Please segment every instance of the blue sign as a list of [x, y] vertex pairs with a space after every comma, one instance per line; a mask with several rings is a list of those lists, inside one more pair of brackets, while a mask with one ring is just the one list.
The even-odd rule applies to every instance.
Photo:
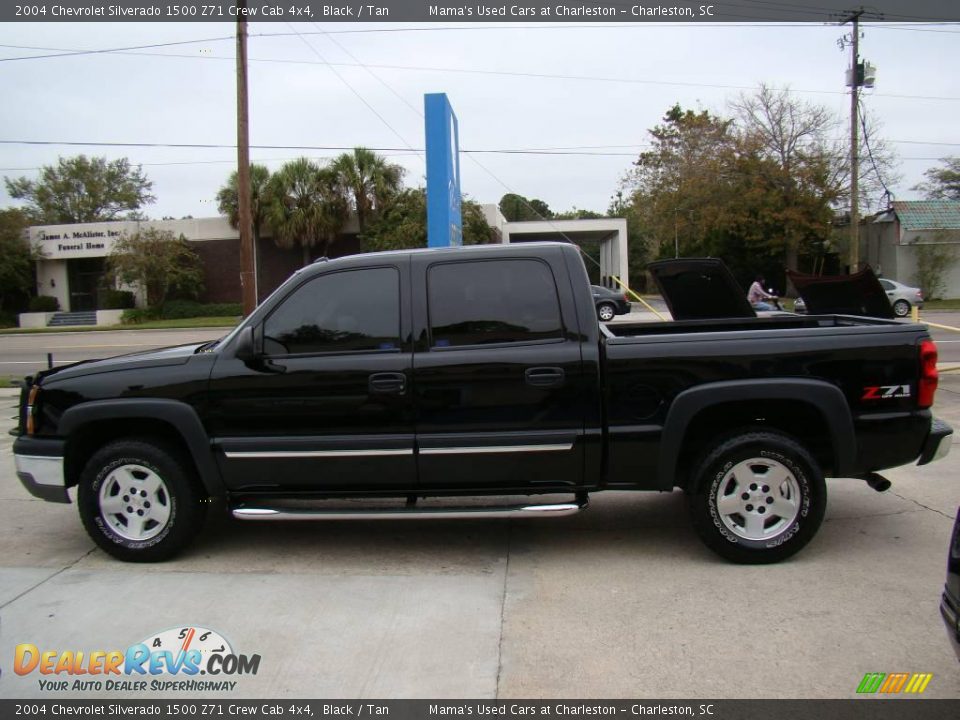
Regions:
[[458, 124], [445, 93], [435, 93], [424, 95], [427, 180], [427, 219], [428, 247], [462, 246], [462, 229]]

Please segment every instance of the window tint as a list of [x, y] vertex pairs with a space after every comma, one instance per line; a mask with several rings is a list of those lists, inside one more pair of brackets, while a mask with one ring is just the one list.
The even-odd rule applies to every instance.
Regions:
[[894, 285], [890, 282], [886, 280], [880, 279], [879, 281], [881, 285], [884, 289], [889, 291], [894, 289]]
[[516, 342], [558, 338], [562, 336], [559, 303], [554, 279], [548, 265], [536, 260], [517, 259], [460, 263], [439, 264], [431, 267], [428, 276], [429, 317], [433, 347]]
[[269, 355], [347, 351], [384, 350], [397, 349], [400, 343], [399, 276], [395, 268], [375, 268], [333, 273], [316, 278], [301, 286], [285, 299], [264, 323], [264, 350]]

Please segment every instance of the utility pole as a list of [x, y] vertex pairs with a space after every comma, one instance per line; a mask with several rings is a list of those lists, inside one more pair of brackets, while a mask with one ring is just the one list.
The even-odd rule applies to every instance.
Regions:
[[237, 100], [238, 206], [240, 245], [240, 274], [243, 310], [245, 317], [254, 311], [258, 301], [256, 269], [251, 210], [251, 188], [249, 162], [249, 136], [247, 70], [247, 23], [245, 18], [246, 0], [240, 0], [236, 3], [238, 8], [236, 57], [237, 69]]
[[859, 24], [861, 17], [865, 16], [869, 19], [884, 20], [884, 14], [866, 10], [862, 5], [858, 10], [848, 12], [840, 21], [841, 25], [852, 23], [852, 30], [849, 36], [842, 38], [837, 42], [843, 51], [849, 43], [851, 50], [851, 64], [848, 81], [851, 89], [851, 117], [850, 136], [851, 188], [850, 237], [849, 265], [851, 273], [856, 272], [859, 266], [859, 131], [859, 88], [864, 86], [870, 88], [874, 87], [875, 69], [870, 63], [861, 62], [859, 56], [859, 41], [860, 37]]
[[851, 42], [851, 70], [852, 74], [851, 93], [850, 161], [851, 165], [851, 173], [850, 246], [849, 259], [850, 273], [855, 273], [859, 265], [859, 209], [858, 186], [859, 173], [858, 134], [858, 105], [860, 80], [859, 71], [859, 20], [865, 11], [861, 6], [859, 10], [852, 12], [841, 24], [852, 23]]

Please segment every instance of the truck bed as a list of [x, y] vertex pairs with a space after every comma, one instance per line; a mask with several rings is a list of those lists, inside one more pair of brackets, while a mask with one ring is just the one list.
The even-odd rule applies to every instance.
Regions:
[[808, 330], [818, 328], [847, 328], [860, 327], [872, 333], [884, 327], [894, 331], [901, 331], [907, 328], [914, 333], [920, 326], [890, 320], [844, 315], [805, 316], [785, 313], [753, 318], [740, 318], [633, 323], [613, 323], [601, 326], [608, 341], [628, 340], [643, 337], [697, 333], [722, 333], [744, 331], [775, 330]]

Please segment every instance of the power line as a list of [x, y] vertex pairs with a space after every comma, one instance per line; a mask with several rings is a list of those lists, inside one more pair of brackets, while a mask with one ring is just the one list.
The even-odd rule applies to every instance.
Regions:
[[[759, 88], [755, 85], [737, 85], [702, 83], [634, 78], [558, 74], [462, 68], [399, 65], [393, 64], [366, 64], [337, 61], [319, 61], [279, 58], [248, 58], [249, 62], [303, 65], [324, 65], [328, 67], [354, 67], [384, 69], [402, 71], [430, 72], [531, 78], [536, 80], [544, 79], [668, 86], [752, 91]], [[195, 55], [187, 55], [168, 53], [147, 53], [120, 51], [116, 54], [171, 58], [234, 61], [233, 56]], [[959, 101], [960, 97], [950, 96], [930, 96], [884, 93], [874, 93], [871, 97], [898, 99], [941, 101]], [[845, 91], [793, 88], [793, 92], [804, 94], [845, 95]]]
[[859, 120], [863, 135], [864, 144], [868, 154], [874, 173], [884, 190], [888, 198], [892, 199], [894, 196], [889, 189], [880, 171], [873, 154], [869, 139], [869, 134], [865, 120], [865, 108], [859, 96], [856, 101], [860, 110], [859, 116]]
[[[792, 23], [776, 23], [764, 22], [746, 23], [726, 22], [722, 23], [646, 23], [530, 25], [431, 26], [427, 27], [340, 29], [300, 33], [306, 35], [322, 34], [326, 35], [391, 34], [496, 31], [524, 31], [615, 30], [637, 30], [660, 31], [665, 28], [681, 28], [685, 30], [694, 28], [725, 29], [748, 28], [766, 29], [773, 28], [808, 29], [822, 29], [831, 25], [824, 23], [802, 22]], [[233, 40], [231, 36], [215, 37], [111, 48], [89, 49], [69, 49], [41, 46], [10, 44], [0, 44], [4, 48], [43, 51], [50, 54], [0, 58], [0, 62], [8, 62], [99, 54], [121, 54], [128, 51]], [[924, 21], [903, 24], [887, 23], [864, 26], [876, 29], [927, 32], [960, 33], [960, 31], [926, 29], [918, 26], [958, 26], [958, 21]], [[262, 33], [251, 33], [249, 37], [267, 38], [296, 36], [296, 32], [266, 32]]]
[[[20, 140], [0, 139], [0, 145], [21, 145], [85, 147], [160, 148], [195, 149], [236, 149], [236, 145], [209, 143], [112, 142], [41, 140]], [[637, 157], [637, 152], [599, 152], [588, 148], [608, 146], [572, 146], [568, 148], [506, 148], [460, 149], [461, 154], [470, 155], [498, 154], [499, 155], [564, 156]], [[338, 151], [352, 151], [356, 146], [311, 145], [251, 145], [252, 149], [267, 150]], [[380, 152], [418, 154], [424, 152], [424, 148], [362, 145], [373, 151]], [[152, 163], [156, 165], [181, 164], [199, 164], [228, 161], [190, 161], [181, 163]], [[939, 157], [901, 157], [900, 160], [939, 160]], [[612, 147], [646, 147], [650, 145], [621, 145]], [[960, 145], [960, 143], [935, 143], [945, 145]]]
[[[799, 22], [795, 23], [780, 23], [759, 22], [755, 23], [717, 23], [675, 24], [671, 23], [615, 24], [579, 24], [514, 26], [510, 25], [464, 26], [351, 29], [345, 30], [318, 30], [314, 32], [275, 32], [251, 33], [250, 37], [267, 38], [312, 35], [394, 34], [398, 33], [439, 32], [511, 31], [604, 30], [661, 30], [665, 27], [689, 29], [694, 28], [726, 29], [747, 28], [768, 29], [773, 27], [796, 29], [821, 29], [832, 26], [826, 23]], [[44, 51], [50, 54], [0, 58], [0, 62], [9, 62], [102, 54], [126, 54], [130, 51], [234, 40], [231, 36], [214, 37], [110, 48], [88, 49], [70, 49], [42, 46], [11, 44], [0, 44], [3, 48]], [[937, 30], [919, 26], [960, 26], [959, 21], [926, 21], [900, 24], [890, 23], [863, 25], [872, 29], [960, 34], [960, 30]]]
[[[45, 50], [55, 50], [55, 54], [0, 58], [0, 62], [11, 62], [25, 60], [32, 60], [83, 55], [119, 53], [128, 51], [144, 49], [167, 47], [226, 40], [233, 40], [233, 36], [220, 36], [212, 38], [177, 41], [131, 46], [116, 48], [85, 50], [65, 50], [53, 48], [34, 48]], [[3, 45], [1, 47], [20, 47], [26, 49], [32, 49], [25, 46]]]
[[[369, 74], [416, 114], [422, 118], [423, 116], [421, 112], [401, 95], [391, 86], [363, 63], [344, 46], [331, 35], [322, 31], [316, 23], [312, 23], [313, 27], [325, 35], [339, 48], [364, 69]], [[423, 157], [424, 163], [426, 167], [426, 159]]]
[[339, 73], [307, 39], [294, 28], [292, 24], [286, 23], [300, 38], [303, 43], [316, 54], [323, 64], [327, 66], [331, 71], [385, 126], [411, 150], [415, 150], [409, 143], [371, 104]]
[[[121, 142], [18, 140], [0, 139], [0, 144], [17, 145], [50, 145], [112, 147], [207, 149], [235, 149], [236, 145], [209, 143], [170, 143], [148, 142]], [[460, 149], [464, 153], [487, 154], [539, 154], [548, 155], [552, 154], [563, 155], [567, 154], [582, 155], [624, 155], [633, 156], [637, 153], [609, 153], [589, 151], [574, 152], [580, 148], [607, 147], [605, 146], [573, 146], [568, 148], [510, 148], [488, 149]], [[291, 145], [252, 145], [251, 148], [270, 150], [322, 150], [339, 151], [352, 150], [355, 146]], [[363, 145], [374, 151], [420, 153], [424, 152], [424, 148], [404, 147], [378, 147]], [[643, 146], [611, 146], [609, 147], [644, 147]]]
[[[552, 229], [567, 241], [576, 246], [570, 237], [556, 226], [551, 219], [544, 216], [531, 205], [523, 196], [518, 194], [505, 182], [485, 166], [471, 154], [467, 154], [468, 158], [495, 181], [508, 191], [520, 198], [524, 205], [542, 220], [548, 222]], [[331, 37], [332, 41], [366, 70], [420, 118], [424, 118], [423, 112], [405, 99], [387, 83], [374, 73], [355, 56], [338, 42]], [[582, 256], [588, 257], [584, 251], [580, 248]], [[426, 158], [423, 162], [426, 166]], [[314, 23], [314, 27], [319, 27]], [[635, 154], [630, 153], [631, 157]]]
[[[515, 71], [388, 64], [376, 64], [327, 61], [314, 47], [307, 42], [304, 36], [318, 34], [329, 35], [346, 33], [346, 31], [323, 31], [298, 33], [294, 28], [294, 33], [260, 33], [256, 37], [280, 37], [296, 35], [320, 58], [320, 62], [285, 58], [248, 58], [249, 62], [308, 65], [319, 64], [327, 66], [333, 71], [335, 67], [359, 67], [372, 73], [371, 68], [404, 71], [452, 73], [542, 79], [658, 85], [664, 86], [740, 90], [756, 90], [757, 86], [658, 80], [654, 79], [577, 75]], [[233, 56], [211, 55], [190, 55], [171, 53], [154, 53], [134, 52], [140, 48], [170, 46], [213, 41], [233, 38], [210, 38], [204, 39], [100, 50], [81, 51], [58, 48], [35, 48], [47, 50], [56, 50], [60, 54], [11, 58], [0, 58], [0, 61], [95, 54], [111, 54], [186, 59], [233, 61]], [[873, 97], [941, 101], [959, 101], [960, 97], [950, 96], [933, 96], [880, 93], [874, 93]], [[796, 93], [811, 94], [846, 95], [846, 91], [813, 89], [792, 89]], [[0, 47], [28, 47], [24, 46], [0, 45]]]

